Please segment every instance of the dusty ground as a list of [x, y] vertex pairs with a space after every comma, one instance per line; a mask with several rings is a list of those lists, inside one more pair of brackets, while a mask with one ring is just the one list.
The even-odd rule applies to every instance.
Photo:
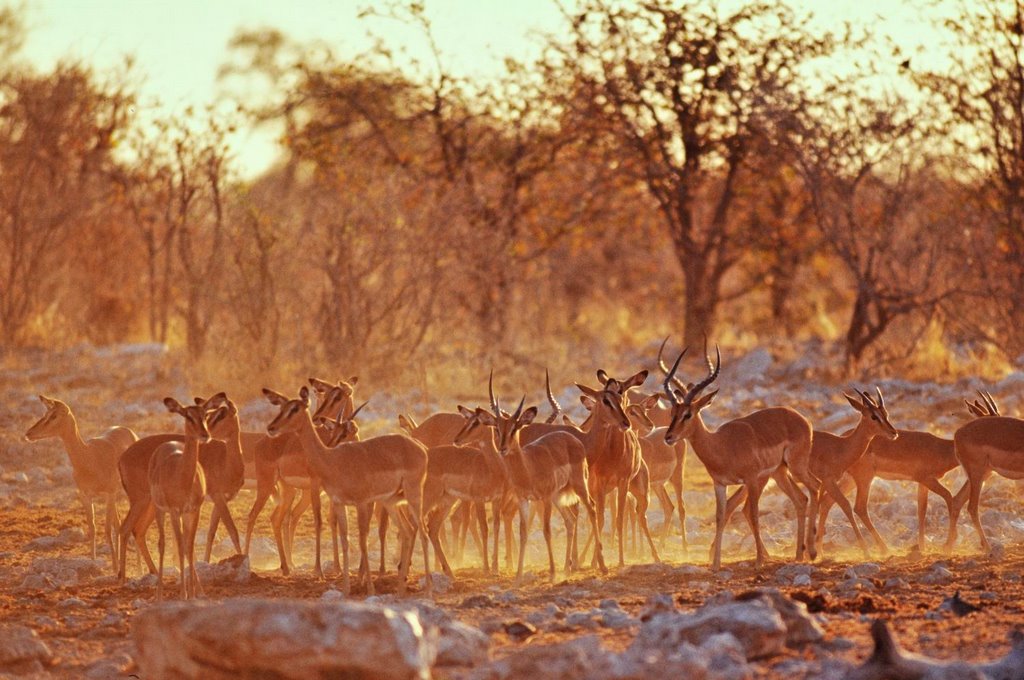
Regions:
[[[460, 620], [492, 633], [492, 659], [521, 648], [595, 634], [611, 649], [625, 648], [636, 633], [636, 627], [606, 628], [595, 619], [577, 624], [567, 623], [572, 614], [591, 611], [610, 598], [630, 616], [637, 616], [650, 596], [667, 593], [683, 609], [695, 608], [717, 593], [771, 586], [810, 602], [826, 632], [828, 643], [754, 664], [763, 677], [811, 677], [823, 658], [864, 659], [870, 651], [868, 624], [876, 617], [889, 619], [904, 647], [942, 658], [991, 659], [1009, 650], [1008, 631], [1023, 624], [1024, 513], [1016, 485], [1000, 480], [984, 498], [986, 524], [1005, 548], [995, 557], [973, 554], [977, 537], [964, 521], [957, 556], [908, 552], [915, 525], [913, 488], [903, 484], [879, 484], [871, 509], [896, 556], [871, 556], [880, 569], [856, 584], [847, 569], [870, 560], [848, 550], [836, 561], [838, 547], [852, 545], [852, 534], [837, 511], [830, 517], [825, 559], [815, 563], [810, 586], [794, 587], [791, 565], [793, 513], [777, 491], [769, 491], [762, 506], [765, 539], [775, 559], [758, 571], [753, 570], [751, 545], [742, 521], [735, 521], [726, 537], [726, 565], [717, 575], [707, 568], [707, 546], [713, 524], [709, 490], [698, 461], [689, 457], [686, 501], [691, 551], [684, 557], [675, 535], [659, 545], [667, 563], [653, 566], [647, 553], [627, 556], [627, 566], [602, 577], [589, 570], [549, 585], [538, 570], [544, 545], [536, 533], [530, 537], [531, 583], [517, 589], [507, 568], [501, 577], [486, 577], [478, 567], [475, 547], [466, 548], [467, 568], [456, 570], [456, 583], [434, 600]], [[153, 586], [136, 579], [124, 587], [113, 582], [105, 553], [94, 564], [79, 560], [78, 577], [32, 580], [49, 558], [70, 559], [88, 556], [83, 521], [61, 445], [54, 441], [30, 445], [18, 439], [43, 411], [33, 395], [40, 390], [65, 399], [79, 412], [86, 437], [108, 425], [110, 412], [145, 435], [174, 423], [160, 411], [158, 399], [168, 390], [154, 386], [175, 376], [152, 357], [135, 358], [150, 371], [142, 377], [120, 356], [114, 365], [78, 371], [75, 357], [12, 364], [0, 374], [0, 386], [9, 407], [0, 418], [0, 620], [33, 628], [56, 654], [48, 677], [128, 677], [134, 668], [129, 631], [133, 615], [156, 599]], [[246, 597], [319, 598], [335, 585], [333, 577], [318, 582], [303, 564], [309, 561], [311, 526], [306, 520], [297, 539], [299, 573], [287, 578], [273, 570], [276, 560], [265, 537], [254, 544], [252, 577], [245, 584], [206, 583], [207, 598]], [[962, 618], [938, 610], [940, 603], [955, 592], [983, 609]], [[507, 636], [502, 625], [517, 621], [536, 621], [541, 631], [523, 643]], [[939, 542], [945, 525], [945, 510], [934, 497], [929, 512], [929, 537]], [[943, 412], [966, 385], [936, 387]], [[231, 505], [240, 525], [252, 499], [244, 491]], [[112, 390], [102, 386], [112, 379], [131, 390], [111, 407]], [[376, 582], [386, 600], [398, 585], [393, 572]], [[258, 403], [242, 411], [253, 429], [260, 424]], [[223, 559], [233, 552], [221, 533], [214, 556]], [[257, 536], [270, 536], [266, 511], [257, 529]], [[661, 527], [661, 512], [651, 510], [651, 527]], [[56, 537], [46, 545], [32, 542], [41, 537]], [[130, 556], [135, 578], [142, 573]], [[419, 570], [409, 584], [416, 592]], [[606, 557], [616, 554], [606, 540]], [[760, 397], [751, 388], [750, 404]], [[953, 474], [946, 486], [960, 483]], [[914, 411], [908, 421], [925, 417]], [[28, 363], [45, 368], [26, 370]]]

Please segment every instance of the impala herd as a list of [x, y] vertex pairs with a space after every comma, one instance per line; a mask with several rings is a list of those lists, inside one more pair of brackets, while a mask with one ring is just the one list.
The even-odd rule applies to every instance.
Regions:
[[[25, 433], [30, 442], [54, 436], [63, 440], [86, 515], [93, 559], [97, 551], [93, 501], [106, 501], [105, 537], [114, 570], [123, 581], [130, 538], [152, 574], [162, 574], [165, 555], [165, 516], [169, 514], [176, 544], [182, 598], [202, 595], [195, 567], [195, 540], [204, 499], [213, 502], [204, 555], [208, 562], [218, 525], [223, 522], [237, 552], [248, 554], [256, 520], [270, 497], [276, 498], [271, 520], [283, 575], [294, 569], [291, 554], [296, 525], [305, 508], [312, 506], [315, 531], [315, 575], [321, 579], [321, 491], [326, 492], [334, 555], [345, 593], [350, 592], [347, 506], [355, 507], [360, 555], [358, 582], [374, 593], [368, 546], [371, 519], [377, 521], [383, 574], [388, 527], [393, 522], [399, 532], [399, 594], [404, 594], [418, 535], [422, 549], [426, 595], [431, 593], [430, 547], [441, 570], [454, 579], [445, 548], [461, 550], [468, 533], [475, 535], [485, 572], [497, 573], [499, 534], [504, 524], [506, 565], [518, 554], [516, 581], [521, 582], [532, 513], [540, 514], [551, 579], [556, 571], [550, 521], [556, 509], [565, 527], [564, 571], [578, 571], [589, 552], [591, 567], [606, 573], [604, 535], [605, 503], [611, 496], [612, 536], [618, 565], [624, 565], [627, 515], [632, 517], [656, 561], [660, 559], [645, 516], [652, 490], [664, 510], [663, 538], [670, 532], [676, 511], [684, 555], [687, 547], [682, 489], [686, 442], [706, 468], [714, 486], [716, 527], [710, 555], [714, 569], [720, 568], [723, 531], [740, 503], [754, 538], [758, 568], [768, 557], [759, 530], [759, 500], [770, 478], [792, 502], [796, 519], [796, 560], [815, 559], [822, 549], [826, 514], [835, 502], [849, 519], [861, 550], [870, 550], [854, 515], [860, 518], [879, 550], [888, 550], [868, 514], [869, 491], [875, 477], [918, 482], [918, 547], [923, 549], [928, 492], [944, 499], [949, 515], [947, 550], [955, 544], [957, 519], [965, 501], [984, 550], [990, 547], [978, 516], [982, 484], [993, 471], [1013, 479], [1024, 478], [1024, 420], [1002, 416], [989, 394], [966, 404], [974, 417], [949, 439], [893, 427], [881, 391], [844, 396], [861, 417], [853, 429], [840, 435], [814, 430], [806, 417], [789, 407], [764, 408], [709, 430], [701, 415], [719, 391], [708, 389], [720, 375], [721, 353], [714, 362], [706, 355], [707, 375], [693, 384], [676, 377], [685, 349], [670, 368], [657, 356], [664, 378], [659, 394], [640, 393], [648, 370], [618, 380], [599, 369], [600, 388], [576, 383], [590, 416], [574, 425], [555, 400], [546, 375], [546, 394], [554, 412], [545, 422], [537, 422], [538, 409], [522, 400], [511, 413], [501, 407], [489, 379], [489, 405], [433, 414], [418, 425], [409, 415], [397, 416], [403, 433], [360, 439], [354, 403], [355, 377], [333, 383], [311, 378], [294, 399], [265, 388], [266, 399], [280, 410], [263, 432], [242, 432], [236, 405], [223, 393], [185, 405], [168, 396], [163, 404], [183, 419], [183, 432], [138, 438], [129, 428], [117, 427], [86, 441], [66, 403], [40, 395], [47, 413]], [[227, 504], [244, 486], [256, 491], [242, 541]], [[938, 480], [959, 464], [968, 479], [954, 496]], [[158, 526], [158, 566], [149, 552], [145, 534], [155, 518]], [[128, 514], [119, 521], [116, 501], [122, 488], [129, 501]], [[582, 549], [578, 537], [581, 507], [589, 528]], [[518, 513], [518, 550], [513, 545], [512, 524]], [[447, 539], [442, 529], [450, 515], [452, 529]], [[492, 535], [488, 531], [487, 504], [491, 504]], [[856, 487], [853, 507], [844, 494]], [[162, 598], [162, 578], [157, 578], [157, 597]], [[674, 505], [665, 485], [674, 487]], [[729, 485], [741, 487], [728, 497]]]

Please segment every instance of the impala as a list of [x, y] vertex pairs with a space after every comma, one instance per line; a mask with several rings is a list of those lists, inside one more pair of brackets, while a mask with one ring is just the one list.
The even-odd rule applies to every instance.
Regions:
[[[663, 383], [664, 391], [673, 402], [672, 419], [665, 433], [665, 443], [672, 445], [686, 438], [712, 478], [716, 500], [716, 532], [712, 547], [712, 562], [715, 569], [721, 566], [721, 543], [727, 517], [726, 485], [742, 484], [746, 490], [745, 514], [755, 539], [758, 566], [762, 565], [767, 553], [760, 536], [758, 508], [760, 496], [768, 479], [773, 478], [797, 509], [797, 559], [802, 559], [805, 547], [804, 527], [807, 517], [807, 500], [790, 476], [790, 469], [803, 481], [811, 481], [811, 494], [817, 494], [819, 485], [808, 471], [813, 429], [806, 418], [791, 408], [766, 408], [726, 423], [713, 432], [707, 429], [700, 412], [714, 400], [717, 390], [701, 396], [701, 392], [718, 378], [721, 366], [721, 356], [716, 347], [717, 363], [713, 365], [705, 353], [709, 375], [684, 393], [672, 384], [673, 379], [686, 350], [679, 355]], [[816, 556], [811, 529], [807, 547], [812, 559]]]
[[[823, 483], [818, 502], [824, 504], [823, 492], [827, 493], [840, 507], [850, 522], [861, 550], [867, 555], [868, 551], [866, 543], [854, 517], [853, 510], [838, 485], [839, 480], [850, 467], [862, 458], [871, 443], [876, 440], [886, 439], [892, 441], [898, 439], [899, 433], [890, 423], [881, 390], [876, 387], [877, 401], [861, 391], [857, 391], [860, 401], [844, 393], [845, 397], [852, 407], [861, 414], [855, 429], [840, 435], [814, 430], [811, 458], [811, 472]], [[817, 548], [821, 549], [823, 538], [819, 533]], [[824, 515], [817, 521], [821, 527], [824, 522]]]
[[129, 428], [117, 426], [110, 428], [100, 436], [86, 440], [82, 439], [75, 416], [65, 402], [39, 395], [39, 399], [48, 410], [24, 435], [25, 441], [37, 441], [51, 437], [58, 437], [63, 442], [72, 467], [73, 476], [85, 513], [92, 558], [96, 559], [96, 530], [94, 504], [99, 499], [105, 500], [106, 516], [104, 536], [110, 552], [113, 568], [116, 573], [118, 556], [116, 544], [118, 520], [116, 501], [119, 485], [117, 461], [125, 449], [138, 439]]
[[[494, 451], [511, 492], [517, 498], [520, 521], [520, 539], [516, 583], [522, 582], [527, 534], [528, 501], [535, 500], [541, 503], [544, 535], [549, 559], [549, 578], [554, 579], [555, 572], [550, 523], [552, 507], [557, 507], [565, 524], [567, 535], [565, 567], [567, 572], [575, 567], [572, 549], [576, 527], [576, 515], [567, 511], [567, 506], [582, 502], [589, 516], [591, 528], [596, 538], [595, 560], [602, 572], [606, 572], [601, 544], [597, 511], [588, 486], [588, 469], [583, 446], [575, 436], [566, 432], [552, 432], [526, 445], [521, 444], [519, 436], [521, 429], [533, 421], [537, 414], [537, 407], [524, 408], [525, 396], [513, 414], [503, 412], [492, 392], [492, 411], [476, 408], [475, 421], [490, 428]], [[472, 431], [473, 425], [468, 421], [464, 430], [456, 439], [457, 444]]]
[[[955, 455], [967, 475], [968, 509], [973, 525], [978, 533], [982, 549], [986, 551], [990, 550], [990, 544], [981, 524], [979, 513], [980, 496], [984, 483], [993, 471], [1009, 479], [1024, 479], [1024, 419], [995, 415], [991, 415], [968, 422], [956, 431], [953, 438]], [[955, 541], [956, 521], [962, 506], [956, 505], [951, 523], [949, 544]]]
[[[927, 432], [898, 429], [899, 437], [894, 440], [877, 437], [873, 439], [864, 456], [850, 467], [842, 481], [841, 488], [845, 492], [855, 485], [856, 493], [854, 511], [868, 529], [878, 547], [884, 552], [888, 553], [888, 546], [874, 526], [868, 511], [871, 486], [874, 478], [914, 481], [918, 485], [917, 508], [918, 527], [917, 550], [923, 550], [925, 545], [925, 521], [930, 491], [941, 497], [946, 504], [949, 522], [945, 550], [952, 550], [956, 535], [955, 517], [967, 499], [969, 486], [966, 480], [954, 497], [938, 480], [959, 465], [954, 449], [953, 440], [939, 437]], [[981, 400], [965, 401], [970, 413], [976, 417], [999, 416], [998, 408], [991, 395], [980, 391]], [[831, 499], [826, 499], [820, 510], [820, 518], [825, 517], [831, 506]]]
[[[421, 532], [426, 574], [426, 594], [430, 596], [432, 585], [429, 564], [428, 536], [423, 522], [422, 497], [426, 474], [427, 454], [423, 445], [404, 435], [386, 435], [361, 441], [343, 443], [333, 447], [326, 447], [317, 434], [309, 410], [309, 389], [303, 386], [297, 399], [290, 399], [268, 389], [262, 390], [269, 401], [281, 409], [266, 429], [272, 437], [293, 432], [298, 435], [312, 473], [327, 492], [336, 509], [337, 524], [343, 551], [342, 581], [344, 593], [349, 594], [347, 519], [342, 507], [353, 504], [367, 518], [371, 502], [383, 503], [399, 523], [402, 542], [399, 593], [405, 594], [407, 577], [417, 531]], [[369, 522], [359, 521], [359, 539], [361, 551], [366, 554], [366, 531]], [[397, 510], [398, 502], [408, 502], [411, 519]], [[314, 502], [314, 520], [319, 531], [320, 518], [318, 504]], [[367, 569], [366, 578], [368, 592], [373, 593], [373, 584]]]
[[[199, 445], [211, 441], [206, 421], [206, 407], [216, 398], [190, 406], [183, 406], [173, 398], [167, 397], [163, 401], [169, 411], [184, 417], [185, 442], [165, 442], [154, 450], [148, 466], [148, 477], [152, 502], [155, 507], [159, 534], [158, 542], [159, 564], [157, 575], [157, 600], [163, 600], [163, 570], [165, 547], [164, 514], [169, 513], [177, 549], [182, 599], [203, 594], [195, 567], [195, 554], [194, 543], [199, 520], [199, 513], [206, 491], [204, 474], [199, 464]], [[189, 572], [186, 576], [185, 563], [186, 556], [189, 564]]]
[[[247, 518], [243, 553], [249, 554], [251, 539], [257, 519], [271, 495], [277, 494], [278, 501], [271, 516], [271, 522], [278, 549], [282, 573], [287, 576], [290, 572], [292, 540], [295, 528], [306, 507], [314, 506], [314, 517], [321, 513], [319, 494], [313, 499], [313, 481], [310, 477], [305, 455], [297, 435], [271, 438], [265, 433], [250, 434], [253, 452], [256, 496]], [[309, 378], [309, 383], [317, 393], [319, 402], [314, 418], [318, 422], [326, 422], [338, 415], [351, 420], [354, 413], [354, 384], [359, 380], [356, 375], [347, 381], [341, 380], [335, 385], [316, 378]], [[314, 573], [320, 579], [323, 575], [320, 554], [320, 524], [314, 519], [317, 528]], [[295, 507], [292, 502], [300, 495], [300, 503]], [[337, 559], [337, 541], [334, 540], [334, 552]], [[337, 523], [331, 522], [332, 536]]]

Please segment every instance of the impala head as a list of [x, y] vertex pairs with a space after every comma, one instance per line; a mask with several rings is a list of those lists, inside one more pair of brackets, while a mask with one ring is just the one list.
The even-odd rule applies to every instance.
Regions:
[[310, 393], [308, 387], [304, 386], [299, 390], [299, 399], [290, 399], [283, 395], [267, 388], [263, 388], [263, 393], [270, 403], [280, 408], [279, 412], [267, 427], [267, 432], [272, 438], [287, 432], [297, 431], [301, 426], [303, 418], [309, 418]]
[[537, 407], [532, 406], [524, 410], [525, 395], [514, 413], [510, 414], [497, 408], [497, 414], [493, 413], [481, 408], [477, 408], [474, 414], [480, 425], [488, 426], [494, 429], [494, 446], [500, 455], [506, 456], [517, 446], [519, 430], [534, 421], [538, 411]]
[[354, 387], [358, 381], [358, 376], [352, 376], [346, 381], [340, 379], [336, 385], [316, 378], [309, 378], [309, 384], [316, 391], [319, 405], [312, 418], [334, 418], [340, 414], [345, 418], [351, 418], [354, 408]]
[[647, 369], [642, 370], [625, 380], [619, 380], [612, 377], [603, 369], [598, 369], [596, 373], [598, 379], [605, 390], [617, 393], [624, 396], [629, 389], [642, 385], [649, 373]]
[[998, 407], [992, 396], [989, 392], [978, 390], [978, 393], [981, 399], [975, 399], [973, 403], [965, 399], [964, 401], [970, 413], [976, 417], [987, 417], [1000, 415]]
[[855, 390], [860, 398], [859, 400], [845, 393], [844, 396], [853, 407], [861, 413], [862, 422], [867, 423], [877, 436], [882, 436], [890, 440], [898, 439], [898, 432], [890, 422], [888, 414], [880, 388], [876, 387], [877, 401], [866, 393], [859, 390]]
[[721, 363], [720, 350], [716, 344], [716, 361], [713, 365], [705, 350], [705, 357], [708, 367], [708, 374], [703, 380], [689, 386], [684, 391], [674, 377], [687, 348], [679, 354], [671, 370], [667, 372], [663, 385], [664, 392], [672, 404], [671, 420], [665, 434], [665, 443], [673, 445], [682, 439], [690, 437], [697, 421], [699, 412], [712, 402], [719, 390], [715, 390], [702, 396], [701, 392], [715, 381], [720, 373]]
[[463, 426], [453, 439], [453, 444], [458, 445], [463, 445], [473, 440], [473, 435], [478, 432], [483, 425], [477, 413], [482, 409], [470, 409], [462, 405], [457, 405], [457, 409], [459, 413], [465, 420]]
[[172, 397], [166, 397], [163, 402], [169, 412], [175, 413], [183, 417], [185, 422], [184, 433], [187, 439], [195, 439], [201, 444], [209, 443], [211, 437], [207, 422], [208, 412], [211, 406], [220, 403], [219, 398], [223, 396], [223, 392], [207, 400], [198, 399], [198, 403], [187, 405], [182, 404]]
[[325, 446], [332, 448], [343, 442], [352, 441], [358, 438], [359, 427], [355, 420], [355, 416], [367, 405], [368, 400], [354, 410], [351, 416], [347, 418], [340, 413], [335, 419], [314, 418], [314, 424], [317, 428], [320, 437]]
[[620, 392], [617, 388], [622, 384], [617, 382], [612, 386], [617, 389], [606, 388], [599, 390], [577, 383], [577, 388], [582, 392], [581, 401], [586, 397], [592, 402], [591, 411], [594, 417], [601, 417], [605, 418], [621, 431], [629, 430], [630, 424], [629, 419], [625, 412], [624, 402], [624, 392]]
[[207, 424], [211, 438], [224, 441], [232, 437], [240, 431], [239, 417], [236, 405], [222, 393], [212, 397], [210, 401], [223, 397], [223, 401], [215, 402], [214, 409], [207, 414]]
[[48, 437], [57, 436], [71, 414], [69, 407], [62, 401], [38, 395], [39, 400], [46, 406], [47, 411], [36, 423], [31, 426], [24, 436], [25, 441], [37, 441]]

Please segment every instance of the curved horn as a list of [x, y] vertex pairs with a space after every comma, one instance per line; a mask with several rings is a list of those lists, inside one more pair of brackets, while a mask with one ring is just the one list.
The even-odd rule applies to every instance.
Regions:
[[500, 416], [500, 410], [498, 401], [493, 392], [493, 369], [491, 369], [489, 377], [488, 387], [491, 410], [495, 416]]
[[979, 390], [979, 393], [985, 401], [985, 402], [989, 407], [991, 415], [999, 415], [999, 410], [992, 396], [989, 392]]
[[549, 373], [548, 369], [545, 369], [545, 387], [547, 398], [553, 410], [553, 413], [547, 422], [552, 422], [562, 413], [562, 409], [556, 400], [551, 390], [549, 378]]
[[[670, 336], [667, 336], [662, 342], [659, 348], [658, 355], [658, 365], [660, 370], [666, 375], [670, 372], [662, 357], [663, 351]], [[689, 388], [681, 379], [673, 377], [672, 381], [675, 386], [685, 392]]]
[[880, 409], [885, 407], [884, 403], [884, 399], [881, 392], [880, 387], [876, 385], [875, 389], [878, 399], [877, 405]]
[[[360, 411], [367, 405], [369, 400], [362, 403], [359, 407], [355, 409], [352, 413], [346, 420], [353, 420]], [[340, 418], [340, 413], [339, 416]]]
[[684, 403], [690, 403], [705, 388], [714, 382], [720, 373], [721, 361], [720, 348], [716, 343], [716, 364], [712, 365], [710, 358], [705, 351], [705, 358], [708, 364], [709, 372], [708, 376], [688, 390], [684, 399]]
[[677, 399], [675, 394], [669, 385], [673, 380], [674, 376], [683, 357], [688, 350], [688, 348], [684, 348], [675, 361], [670, 371], [666, 372], [666, 377], [663, 383], [663, 387], [671, 402], [676, 403]]
[[521, 414], [525, 403], [525, 394], [521, 400], [521, 401], [512, 417], [513, 420], [517, 420]]

